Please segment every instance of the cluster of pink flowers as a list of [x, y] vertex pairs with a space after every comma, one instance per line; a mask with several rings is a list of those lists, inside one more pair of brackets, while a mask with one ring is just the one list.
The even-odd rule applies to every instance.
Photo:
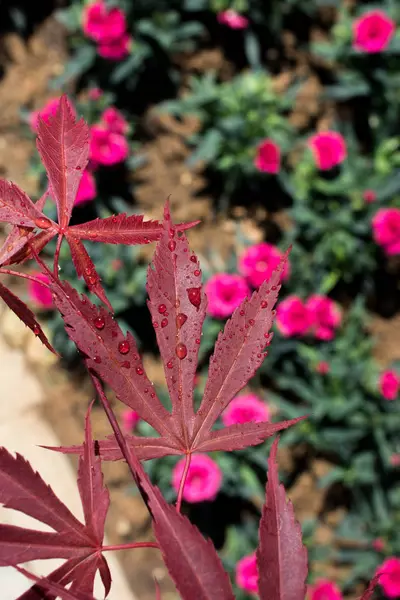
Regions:
[[378, 568], [375, 575], [380, 575], [379, 582], [385, 594], [389, 598], [398, 598], [400, 595], [400, 558], [392, 556], [386, 559]]
[[276, 174], [280, 171], [281, 161], [281, 151], [279, 146], [271, 139], [267, 138], [260, 142], [258, 146], [254, 163], [256, 167], [259, 171], [271, 174]]
[[308, 592], [307, 597], [311, 600], [342, 600], [343, 598], [342, 594], [336, 584], [329, 580], [325, 579], [319, 579], [312, 585], [308, 586]]
[[129, 145], [126, 136], [129, 126], [121, 113], [114, 107], [109, 107], [103, 113], [99, 124], [92, 126], [90, 132], [90, 157], [91, 161], [94, 166], [101, 165], [110, 166], [125, 161], [129, 154]]
[[[31, 112], [29, 116], [29, 121], [28, 121], [32, 131], [36, 133], [38, 129], [39, 116], [48, 124], [51, 118], [56, 114], [60, 101], [60, 97], [56, 97], [49, 99], [46, 103], [41, 109]], [[74, 116], [76, 116], [76, 112], [74, 112]]]
[[[42, 285], [41, 284], [31, 280], [29, 280], [28, 289], [28, 294], [31, 301], [39, 308], [43, 310], [48, 310], [53, 308], [53, 301], [52, 294], [49, 288]], [[45, 283], [49, 283], [48, 277], [43, 273], [38, 272], [32, 274], [36, 279], [44, 282]]]
[[217, 17], [218, 22], [229, 27], [229, 28], [238, 30], [247, 28], [249, 23], [248, 19], [236, 11], [232, 9], [228, 9], [219, 13]]
[[[280, 262], [282, 258], [282, 252], [275, 246], [265, 242], [251, 246], [245, 250], [239, 261], [239, 268], [240, 274], [232, 274], [222, 273], [213, 275], [208, 281], [205, 288], [208, 300], [208, 311], [210, 315], [216, 318], [228, 318], [246, 297], [250, 296], [251, 292], [250, 287], [254, 288], [258, 288], [265, 280], [269, 279], [273, 272]], [[290, 266], [288, 262], [282, 275], [282, 280], [287, 279], [290, 273]]]
[[361, 52], [372, 53], [378, 53], [384, 51], [389, 45], [395, 33], [396, 25], [394, 21], [382, 10], [378, 9], [374, 9], [365, 13], [356, 20], [353, 24], [353, 47]]
[[83, 20], [82, 25], [85, 35], [97, 43], [98, 54], [104, 58], [118, 61], [124, 59], [129, 55], [131, 44], [131, 37], [127, 32], [127, 26], [125, 13], [119, 7], [107, 7], [104, 0], [96, 0], [85, 7], [83, 13]]
[[123, 428], [126, 433], [131, 433], [132, 431], [136, 426], [140, 420], [140, 417], [138, 413], [134, 410], [125, 410], [122, 415], [122, 418]]
[[312, 335], [317, 339], [327, 341], [331, 340], [335, 337], [335, 333], [341, 322], [342, 318], [340, 309], [336, 303], [326, 296], [317, 294], [310, 296], [306, 302], [294, 295], [289, 296], [278, 305], [277, 314], [277, 326], [280, 332], [286, 337]]
[[335, 131], [325, 131], [314, 134], [308, 141], [308, 145], [312, 152], [316, 166], [321, 170], [329, 170], [343, 162], [347, 156], [347, 148], [345, 140], [341, 134]]
[[372, 221], [373, 236], [376, 243], [381, 246], [387, 255], [396, 255], [400, 253], [400, 209], [396, 208], [383, 208], [378, 210]]
[[380, 392], [385, 399], [390, 401], [395, 400], [398, 396], [399, 391], [400, 387], [400, 378], [398, 374], [395, 370], [387, 370], [382, 372], [379, 379], [379, 388]]
[[225, 410], [222, 415], [222, 423], [226, 426], [250, 422], [265, 422], [270, 420], [270, 412], [267, 404], [260, 399], [256, 394], [245, 394], [237, 396], [233, 399]]
[[[195, 503], [205, 501], [211, 501], [215, 499], [220, 489], [222, 482], [222, 472], [219, 466], [209, 456], [202, 454], [194, 454], [191, 459], [190, 467], [189, 467], [183, 494], [183, 499], [190, 503]], [[175, 466], [172, 473], [172, 485], [175, 491], [178, 493], [185, 466], [186, 459], [182, 458]]]

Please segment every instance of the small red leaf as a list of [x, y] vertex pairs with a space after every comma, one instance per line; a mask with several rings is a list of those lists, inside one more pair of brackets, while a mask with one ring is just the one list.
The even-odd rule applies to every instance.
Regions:
[[17, 185], [6, 180], [0, 180], [0, 221], [4, 221], [18, 226], [35, 228], [38, 222], [43, 222], [43, 218], [48, 224], [48, 229], [55, 231], [58, 229], [57, 225], [45, 216], [25, 193]]
[[[199, 345], [197, 341], [201, 336], [202, 326], [205, 318], [207, 302], [204, 294], [201, 290], [201, 273], [197, 259], [193, 262], [186, 236], [177, 236], [171, 222], [168, 203], [165, 212], [164, 228], [162, 236], [156, 248], [152, 264], [148, 267], [147, 288], [149, 295], [148, 305], [156, 332], [158, 344], [163, 361], [165, 374], [172, 403], [172, 414], [178, 424], [178, 430], [188, 430], [187, 440], [191, 437], [194, 416], [193, 402], [194, 379], [196, 374]], [[195, 303], [190, 296], [189, 290], [198, 290]]]
[[[38, 589], [43, 587], [51, 592], [59, 585], [64, 586], [71, 583], [70, 593], [92, 594], [96, 572], [100, 570], [107, 591], [110, 584], [110, 578], [105, 560], [101, 555], [104, 532], [104, 523], [109, 502], [108, 493], [103, 486], [100, 459], [95, 454], [89, 420], [90, 406], [86, 420], [84, 452], [80, 462], [78, 482], [86, 521], [86, 525], [81, 524], [55, 495], [51, 489], [21, 456], [12, 457], [5, 449], [0, 448], [0, 501], [5, 507], [20, 511], [50, 526], [54, 531], [38, 531], [10, 525], [0, 525], [0, 563], [10, 565], [17, 565], [28, 561], [47, 558], [66, 558], [67, 562], [23, 595], [24, 600], [33, 600]], [[46, 595], [49, 599], [53, 597], [50, 593]]]
[[112, 306], [111, 305], [100, 282], [100, 278], [96, 271], [95, 266], [82, 242], [72, 237], [67, 233], [66, 237], [69, 245], [73, 262], [79, 278], [82, 276], [89, 290], [93, 293], [113, 312]]
[[33, 313], [21, 300], [2, 284], [0, 282], [0, 296], [7, 305], [26, 326], [30, 328], [33, 332], [47, 348], [57, 355], [57, 353], [53, 348], [35, 318]]
[[88, 162], [89, 148], [89, 128], [82, 118], [77, 123], [67, 97], [63, 95], [60, 100], [58, 109], [54, 117], [50, 117], [48, 123], [39, 116], [37, 147], [48, 175], [51, 193], [56, 201], [59, 223], [63, 230], [68, 225], [81, 179]]
[[[51, 231], [42, 231], [37, 234], [33, 233], [29, 233], [25, 239], [25, 243], [22, 243], [23, 240], [16, 242], [15, 248], [11, 249], [10, 254], [6, 253], [7, 247], [4, 245], [2, 249], [5, 253], [1, 254], [2, 258], [0, 262], [2, 265], [21, 264], [28, 260], [33, 258], [32, 246], [38, 256], [50, 240], [54, 237], [54, 233]], [[10, 243], [14, 243], [12, 239]]]
[[206, 440], [198, 446], [193, 447], [193, 451], [211, 452], [216, 451], [230, 451], [244, 449], [244, 448], [260, 444], [279, 431], [284, 430], [307, 417], [301, 417], [275, 423], [249, 423], [237, 424], [218, 430], [211, 432]]
[[245, 299], [241, 306], [237, 308], [223, 330], [219, 335], [210, 362], [208, 377], [200, 408], [196, 416], [194, 436], [196, 446], [200, 445], [207, 437], [214, 423], [232, 399], [246, 384], [253, 376], [262, 363], [266, 355], [264, 351], [265, 346], [269, 344], [271, 338], [269, 332], [271, 328], [274, 316], [273, 308], [277, 300], [280, 287], [280, 279], [287, 257], [287, 253], [278, 267], [273, 273], [270, 280], [264, 282], [258, 290], [254, 292], [249, 300]]
[[155, 389], [145, 374], [136, 344], [133, 335], [129, 334], [125, 337], [111, 314], [102, 308], [97, 308], [84, 296], [80, 297], [78, 293], [66, 282], [53, 280], [50, 285], [53, 293], [54, 302], [63, 317], [68, 335], [88, 358], [87, 363], [90, 369], [97, 374], [113, 389], [120, 400], [139, 413], [141, 417], [151, 425], [161, 434], [168, 434], [168, 423], [170, 419], [170, 415], [156, 396]]
[[276, 457], [279, 437], [273, 443], [268, 461], [268, 481], [266, 487], [266, 500], [263, 508], [259, 531], [259, 545], [256, 553], [259, 578], [259, 592], [261, 600], [304, 600], [306, 593], [306, 580], [308, 571], [307, 562], [307, 551], [302, 542], [301, 526], [295, 519], [292, 503], [286, 499], [284, 486], [279, 481]]
[[[29, 592], [36, 588], [35, 593], [40, 593], [40, 596], [36, 595], [36, 598], [40, 598], [46, 600], [52, 598], [60, 597], [63, 600], [95, 600], [93, 595], [87, 594], [81, 591], [77, 591], [73, 592], [67, 589], [55, 581], [52, 580], [48, 577], [39, 577], [25, 569], [26, 568], [15, 566], [16, 570], [30, 579], [37, 582], [37, 586], [34, 586]], [[44, 589], [51, 593], [51, 596], [46, 593], [45, 597], [40, 591]], [[25, 594], [16, 600], [27, 600], [28, 596]], [[31, 596], [33, 600], [35, 596]]]
[[128, 216], [124, 213], [118, 215], [102, 219], [98, 218], [92, 221], [69, 227], [69, 235], [74, 237], [80, 239], [113, 244], [123, 244], [127, 245], [146, 244], [159, 239], [162, 232], [162, 225], [157, 221], [150, 220], [145, 222], [143, 215], [134, 215]]

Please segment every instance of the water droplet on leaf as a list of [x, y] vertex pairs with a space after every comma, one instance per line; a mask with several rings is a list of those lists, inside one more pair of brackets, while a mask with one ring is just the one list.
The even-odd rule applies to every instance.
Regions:
[[187, 356], [187, 349], [185, 345], [181, 343], [179, 343], [176, 347], [176, 354], [178, 357], [178, 358], [182, 360], [183, 359]]
[[143, 375], [144, 371], [143, 368], [138, 366], [137, 368], [136, 366], [136, 370], [135, 368], [137, 374], [139, 375]]
[[105, 325], [105, 321], [103, 317], [98, 317], [94, 320], [94, 324], [97, 329], [100, 330], [104, 329]]
[[119, 352], [122, 354], [127, 354], [130, 350], [130, 345], [128, 341], [123, 341], [119, 343], [118, 348]]
[[160, 314], [164, 314], [166, 312], [166, 308], [167, 308], [165, 304], [161, 304], [158, 306], [158, 310]]
[[179, 313], [176, 318], [176, 323], [178, 328], [182, 327], [187, 320], [187, 315], [186, 315], [183, 313]]
[[193, 306], [194, 305], [197, 308], [199, 308], [201, 301], [201, 288], [189, 288], [187, 291], [188, 296], [189, 300]]
[[51, 223], [49, 219], [42, 217], [39, 218], [35, 220], [35, 224], [38, 228], [43, 229], [48, 229], [51, 227]]
[[161, 327], [164, 328], [168, 325], [168, 320], [169, 319], [166, 318], [162, 319], [161, 323]]
[[173, 240], [172, 240], [168, 242], [168, 247], [171, 252], [173, 252], [176, 248], [176, 242]]

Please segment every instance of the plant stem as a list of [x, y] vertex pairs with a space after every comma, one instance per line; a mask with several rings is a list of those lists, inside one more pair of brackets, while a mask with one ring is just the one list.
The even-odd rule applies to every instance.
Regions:
[[59, 234], [57, 241], [57, 244], [54, 256], [54, 266], [53, 270], [55, 278], [58, 279], [58, 269], [60, 252], [63, 239], [63, 235]]
[[102, 548], [102, 552], [106, 551], [110, 551], [125, 550], [139, 548], [152, 548], [159, 549], [158, 545], [154, 542], [139, 542], [135, 543], [132, 543], [116, 545], [103, 546]]
[[0, 268], [0, 273], [3, 274], [14, 276], [30, 280], [34, 282], [42, 285], [45, 287], [50, 288], [49, 284], [31, 275], [23, 273], [24, 272], [19, 272], [8, 269]]
[[185, 464], [184, 469], [180, 483], [177, 500], [176, 506], [177, 512], [181, 512], [181, 505], [183, 496], [184, 488], [186, 481], [187, 475], [190, 467], [191, 459], [191, 455], [189, 452], [186, 456]]

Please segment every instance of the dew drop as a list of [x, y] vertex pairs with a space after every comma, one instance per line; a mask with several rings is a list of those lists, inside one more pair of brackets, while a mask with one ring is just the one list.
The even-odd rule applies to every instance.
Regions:
[[184, 344], [180, 343], [176, 345], [176, 354], [178, 358], [182, 360], [183, 359], [187, 356], [187, 348]]
[[173, 252], [176, 248], [176, 242], [173, 240], [172, 240], [168, 242], [168, 247], [171, 252]]
[[87, 277], [87, 281], [88, 285], [94, 285], [97, 281], [97, 277], [95, 275], [91, 275]]
[[166, 318], [162, 319], [161, 323], [161, 327], [164, 328], [168, 325], [168, 320], [169, 319]]
[[261, 308], [265, 309], [266, 308], [268, 307], [268, 302], [266, 301], [262, 301], [261, 304]]
[[245, 311], [244, 310], [240, 310], [240, 315], [243, 316], [245, 315]]
[[265, 333], [264, 336], [267, 340], [269, 337], [269, 333]]
[[77, 167], [76, 165], [76, 170], [80, 171], [81, 169], [82, 171], [82, 167], [78, 165]]
[[139, 355], [135, 353], [132, 358], [134, 359], [132, 360], [139, 360]]
[[181, 328], [187, 320], [187, 315], [186, 315], [183, 313], [179, 313], [176, 318], [176, 324], [178, 328]]
[[254, 319], [249, 319], [249, 322], [248, 322], [250, 326], [254, 326], [255, 322]]
[[122, 367], [125, 368], [129, 369], [131, 365], [129, 361], [123, 361], [121, 364]]
[[116, 331], [112, 331], [112, 337], [114, 338], [118, 336], [116, 335], [118, 335]]
[[40, 327], [37, 325], [36, 324], [33, 328], [33, 332], [35, 335], [39, 335], [40, 331]]
[[189, 288], [187, 291], [188, 296], [189, 300], [191, 303], [193, 305], [198, 309], [200, 305], [201, 301], [201, 288]]
[[154, 321], [153, 322], [153, 326], [155, 329], [158, 328], [158, 322]]
[[130, 351], [130, 345], [128, 341], [123, 341], [119, 343], [118, 348], [118, 349], [120, 353], [125, 355], [126, 354]]
[[190, 257], [190, 261], [196, 263], [197, 261], [197, 257], [195, 255], [191, 255]]
[[14, 246], [12, 245], [14, 244], [8, 244], [6, 250], [7, 248], [7, 252], [11, 252], [12, 251]]
[[257, 358], [261, 358], [262, 356], [261, 352], [260, 354], [259, 352], [257, 355]]
[[165, 304], [160, 304], [158, 307], [158, 311], [160, 314], [164, 314], [165, 313], [167, 308]]
[[272, 291], [276, 291], [277, 290], [277, 286], [273, 286], [271, 287]]
[[167, 368], [171, 369], [173, 368], [173, 364], [172, 360], [171, 360], [167, 362]]
[[150, 394], [151, 398], [155, 398], [155, 396], [156, 396], [154, 392], [153, 392]]
[[201, 342], [201, 341], [198, 337], [195, 341], [195, 343], [199, 345]]
[[201, 275], [201, 270], [197, 269], [194, 271], [194, 275], [197, 277]]
[[95, 356], [94, 358], [94, 362], [98, 364], [101, 364], [102, 361], [100, 357], [99, 356]]
[[145, 388], [144, 390], [144, 394], [147, 394], [149, 390], [147, 389], [149, 388]]
[[136, 366], [136, 370], [135, 368], [137, 374], [139, 375], [143, 375], [144, 373], [144, 371], [142, 367], [138, 366], [137, 368]]
[[51, 223], [49, 219], [42, 217], [39, 218], [35, 220], [35, 224], [38, 228], [43, 229], [48, 229], [51, 227]]
[[105, 321], [103, 317], [98, 317], [94, 320], [94, 324], [97, 329], [100, 330], [104, 329], [105, 325]]

